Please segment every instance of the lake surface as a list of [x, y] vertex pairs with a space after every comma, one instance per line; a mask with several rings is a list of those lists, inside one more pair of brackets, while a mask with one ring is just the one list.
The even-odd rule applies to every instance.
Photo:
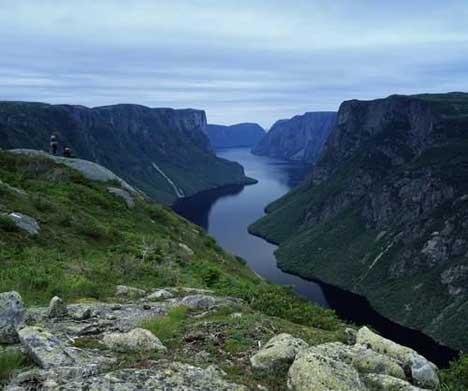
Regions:
[[223, 149], [216, 153], [219, 157], [238, 162], [243, 165], [247, 176], [257, 179], [258, 184], [247, 186], [230, 186], [220, 189], [201, 193], [189, 198], [182, 199], [174, 206], [174, 210], [210, 233], [224, 249], [245, 259], [250, 267], [262, 277], [275, 283], [293, 286], [297, 293], [315, 303], [335, 310], [340, 317], [359, 325], [371, 325], [383, 335], [399, 343], [413, 348], [440, 366], [446, 366], [448, 361], [456, 356], [456, 352], [438, 344], [424, 334], [401, 326], [383, 317], [375, 311], [364, 298], [319, 281], [309, 281], [285, 272], [278, 268], [274, 253], [276, 246], [248, 233], [248, 226], [264, 215], [264, 208], [271, 202], [280, 197], [301, 182], [310, 170], [309, 166], [298, 163], [287, 162], [271, 158], [252, 155], [248, 148]]

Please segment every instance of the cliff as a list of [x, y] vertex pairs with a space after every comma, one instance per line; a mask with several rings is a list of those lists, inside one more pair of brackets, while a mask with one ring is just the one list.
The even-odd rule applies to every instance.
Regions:
[[206, 127], [207, 135], [213, 148], [249, 147], [254, 147], [265, 134], [265, 130], [259, 125], [255, 123], [241, 123], [229, 126], [210, 124]]
[[468, 314], [468, 240], [468, 93], [451, 93], [430, 95], [396, 96], [370, 101], [348, 101], [341, 104], [336, 124], [316, 165], [306, 183], [268, 207], [268, 215], [251, 227], [252, 232], [281, 244], [277, 254], [282, 269], [310, 278], [317, 278], [366, 296], [372, 305], [384, 315], [405, 325], [420, 330], [451, 347], [467, 350], [468, 338], [465, 331]]
[[283, 120], [277, 121], [259, 143], [255, 147], [252, 152], [257, 155], [261, 155], [290, 160], [297, 160], [310, 163], [314, 163], [317, 160], [327, 138], [334, 124], [336, 116], [336, 112], [310, 112], [303, 115], [299, 115], [287, 120]]
[[179, 110], [160, 108], [155, 109], [142, 106], [129, 104], [90, 108], [79, 106], [21, 102], [0, 102], [0, 147], [6, 149], [17, 148], [40, 149], [48, 150], [49, 138], [52, 133], [56, 134], [62, 147], [67, 145], [72, 148], [75, 156], [96, 162], [110, 169], [136, 187], [142, 190], [150, 196], [166, 203], [171, 203], [179, 197], [191, 195], [198, 192], [228, 184], [238, 184], [247, 182], [242, 167], [236, 163], [217, 158], [212, 152], [206, 133], [206, 112], [191, 109]]

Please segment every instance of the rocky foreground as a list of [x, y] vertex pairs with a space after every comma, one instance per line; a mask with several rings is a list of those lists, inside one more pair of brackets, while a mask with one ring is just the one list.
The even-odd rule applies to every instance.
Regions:
[[[0, 342], [5, 344], [4, 350], [23, 352], [31, 358], [32, 365], [17, 373], [6, 387], [6, 391], [47, 390], [236, 390], [252, 390], [252, 384], [242, 384], [242, 376], [235, 382], [216, 365], [210, 364], [209, 353], [196, 341], [207, 340], [216, 347], [223, 331], [213, 326], [221, 315], [240, 325], [246, 320], [249, 311], [241, 299], [215, 296], [212, 291], [186, 288], [168, 288], [149, 291], [118, 285], [114, 297], [107, 302], [92, 302], [66, 305], [59, 297], [52, 298], [48, 307], [25, 308], [20, 295], [13, 291], [0, 294]], [[366, 328], [347, 330], [347, 343], [333, 342], [311, 346], [305, 341], [290, 334], [279, 333], [263, 344], [261, 331], [257, 326], [258, 341], [249, 348], [245, 360], [259, 379], [270, 376], [283, 376], [288, 389], [296, 391], [398, 390], [405, 391], [432, 390], [439, 386], [436, 366], [414, 351], [379, 336]], [[203, 325], [203, 331], [193, 329], [181, 336], [181, 344], [177, 354], [164, 344], [150, 329], [151, 321], [163, 319], [176, 308], [185, 308], [189, 314], [188, 323]], [[255, 388], [263, 390], [268, 389], [259, 382]]]

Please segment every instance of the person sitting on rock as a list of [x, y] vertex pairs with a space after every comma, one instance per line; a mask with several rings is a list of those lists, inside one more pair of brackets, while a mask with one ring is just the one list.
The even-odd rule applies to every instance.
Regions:
[[67, 158], [71, 158], [72, 156], [72, 152], [70, 147], [65, 147], [64, 149], [63, 156]]
[[57, 139], [55, 135], [51, 135], [50, 140], [50, 152], [54, 155], [56, 155], [58, 150], [58, 143]]

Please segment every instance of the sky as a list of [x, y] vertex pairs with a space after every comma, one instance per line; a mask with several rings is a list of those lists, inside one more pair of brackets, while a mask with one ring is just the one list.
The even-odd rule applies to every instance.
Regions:
[[309, 111], [338, 110], [341, 101], [351, 99], [373, 99], [397, 93], [404, 94], [429, 92], [468, 91], [468, 0], [395, 0], [391, 1], [363, 0], [170, 0], [0, 0], [0, 100], [22, 100], [86, 105], [91, 107], [119, 103], [136, 103], [153, 107], [196, 108], [206, 110], [209, 123], [231, 124], [241, 122], [257, 122], [268, 129], [276, 120]]

